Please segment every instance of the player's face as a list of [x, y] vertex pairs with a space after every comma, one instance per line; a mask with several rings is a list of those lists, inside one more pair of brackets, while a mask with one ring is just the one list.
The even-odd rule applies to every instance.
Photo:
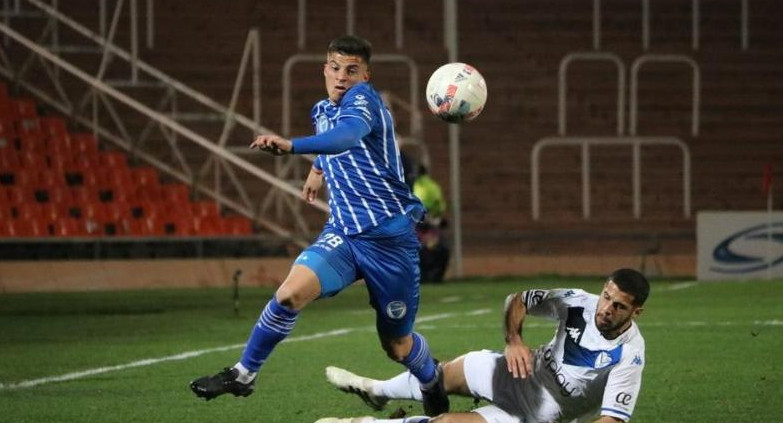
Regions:
[[328, 53], [327, 62], [324, 66], [324, 73], [326, 89], [330, 100], [335, 103], [339, 102], [347, 90], [354, 85], [359, 83], [368, 81], [370, 77], [368, 65], [360, 56], [344, 55], [338, 52]]
[[595, 324], [603, 336], [608, 339], [613, 339], [622, 333], [630, 326], [632, 319], [639, 315], [642, 311], [642, 307], [633, 305], [633, 296], [620, 290], [614, 282], [608, 281], [605, 285], [599, 297], [598, 305], [595, 316]]

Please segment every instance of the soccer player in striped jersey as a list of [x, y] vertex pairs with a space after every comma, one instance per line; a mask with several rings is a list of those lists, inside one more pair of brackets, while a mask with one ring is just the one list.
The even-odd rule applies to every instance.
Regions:
[[414, 226], [423, 216], [424, 208], [405, 183], [392, 117], [375, 88], [369, 83], [371, 46], [366, 40], [353, 36], [344, 36], [330, 41], [323, 71], [328, 98], [318, 102], [310, 112], [316, 135], [291, 140], [271, 135], [259, 135], [250, 147], [274, 154], [318, 154], [303, 187], [302, 196], [307, 201], [313, 201], [325, 180], [328, 187], [330, 215], [320, 237], [297, 257], [285, 281], [265, 307], [252, 331], [239, 362], [215, 375], [199, 378], [190, 384], [195, 395], [209, 399], [225, 393], [246, 397], [253, 392], [257, 373], [275, 346], [291, 332], [300, 311], [311, 301], [335, 295], [358, 279], [364, 279], [376, 314], [376, 324], [381, 345], [391, 359], [402, 363], [419, 383], [426, 415], [436, 415], [448, 410], [448, 399], [443, 388], [442, 369], [431, 356], [426, 340], [413, 330], [419, 299], [419, 245]]
[[[320, 419], [317, 423], [513, 423], [590, 421], [596, 423], [616, 423], [630, 421], [640, 390], [645, 357], [644, 340], [634, 320], [642, 311], [649, 292], [649, 284], [642, 274], [632, 269], [619, 269], [609, 276], [599, 296], [577, 289], [529, 290], [509, 295], [505, 305], [504, 329], [506, 344], [504, 354], [485, 350], [468, 353], [444, 365], [446, 392], [488, 400], [493, 404], [465, 413], [447, 413], [431, 419], [425, 416], [402, 419], [377, 419], [372, 417]], [[341, 390], [369, 398], [376, 404], [384, 405], [391, 399], [421, 399], [407, 372], [383, 381], [361, 377], [343, 369], [327, 367], [327, 379]], [[558, 320], [559, 324], [553, 339], [533, 352], [523, 341], [522, 330], [524, 319], [527, 314]]]

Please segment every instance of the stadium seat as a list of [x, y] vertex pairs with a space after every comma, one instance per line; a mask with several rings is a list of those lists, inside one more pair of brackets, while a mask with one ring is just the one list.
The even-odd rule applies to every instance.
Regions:
[[49, 235], [48, 227], [41, 219], [10, 219], [5, 222], [6, 230], [9, 237], [43, 237]]
[[20, 163], [21, 167], [28, 169], [44, 169], [49, 167], [46, 157], [40, 151], [22, 151], [19, 153]]
[[66, 181], [63, 174], [64, 173], [49, 169], [38, 170], [36, 181], [38, 186], [43, 187], [49, 188], [58, 187], [66, 187]]
[[161, 236], [165, 235], [165, 226], [163, 220], [157, 217], [146, 217], [138, 220], [140, 227], [141, 235], [148, 236]]
[[60, 156], [65, 156], [72, 158], [73, 153], [72, 150], [71, 141], [70, 137], [66, 134], [67, 135], [59, 135], [51, 136], [47, 137], [45, 143], [44, 143], [47, 153], [50, 157], [55, 155]]
[[30, 151], [36, 154], [41, 155], [45, 155], [47, 151], [47, 147], [45, 142], [43, 138], [36, 136], [28, 136], [26, 137], [20, 137], [18, 141], [18, 147], [19, 151], [23, 152]]
[[72, 158], [70, 154], [65, 154], [53, 153], [49, 152], [47, 157], [48, 159], [49, 168], [55, 171], [62, 172], [64, 173], [71, 170], [75, 167]]
[[136, 186], [155, 187], [159, 186], [158, 170], [153, 167], [147, 166], [141, 166], [143, 167], [138, 167], [131, 170], [131, 174]]
[[48, 116], [39, 118], [40, 131], [42, 132], [45, 137], [60, 137], [67, 136], [68, 133], [65, 119], [57, 117]]
[[43, 131], [41, 130], [40, 121], [38, 118], [25, 118], [17, 121], [15, 129], [18, 137], [44, 137]]
[[124, 236], [143, 236], [145, 235], [142, 229], [142, 225], [140, 221], [132, 217], [128, 217], [121, 219], [118, 223], [118, 227], [119, 229], [117, 235]]
[[45, 190], [48, 195], [48, 203], [54, 203], [62, 205], [67, 205], [72, 203], [73, 199], [70, 189], [64, 186], [55, 186], [53, 187], [39, 187], [39, 190]]
[[98, 197], [96, 188], [92, 187], [84, 186], [75, 186], [70, 188], [71, 196], [74, 204], [83, 205], [89, 203], [98, 202]]
[[193, 218], [193, 224], [194, 234], [201, 236], [213, 236], [225, 233], [223, 219], [215, 216], [201, 217], [197, 216]]
[[70, 217], [64, 217], [58, 219], [53, 222], [53, 235], [57, 237], [69, 237], [86, 236], [87, 232], [81, 221]]
[[64, 203], [47, 203], [38, 205], [40, 212], [40, 216], [47, 221], [52, 222], [65, 217], [69, 217], [68, 209], [68, 205]]
[[12, 142], [16, 135], [12, 121], [8, 118], [0, 116], [0, 148], [11, 146]]
[[130, 210], [131, 208], [129, 203], [125, 202], [107, 202], [109, 203], [104, 203], [105, 217], [107, 221], [118, 222], [125, 218], [130, 218], [131, 214]]
[[199, 201], [191, 203], [191, 208], [194, 216], [203, 218], [208, 217], [217, 217], [220, 215], [219, 208], [218, 204], [213, 201]]
[[142, 202], [156, 202], [160, 203], [163, 199], [163, 189], [159, 186], [136, 186], [136, 197], [137, 201]]
[[15, 170], [21, 168], [21, 163], [16, 149], [9, 147], [0, 148], [0, 171]]
[[28, 118], [38, 118], [37, 110], [37, 106], [34, 100], [27, 98], [18, 98], [20, 99], [10, 100], [11, 106], [12, 117], [16, 120], [20, 120]]
[[162, 186], [163, 192], [164, 201], [184, 207], [185, 203], [189, 202], [190, 191], [188, 186], [184, 184], [167, 184]]
[[35, 181], [31, 173], [18, 169], [14, 171], [13, 170], [5, 171], [0, 171], [0, 184], [7, 186], [13, 186], [25, 188], [32, 186], [35, 182]]
[[32, 194], [32, 190], [27, 187], [17, 186], [6, 186], [6, 194], [10, 204], [14, 205], [25, 204], [34, 204], [34, 198]]
[[244, 217], [238, 216], [231, 216], [224, 219], [224, 225], [225, 233], [231, 235], [236, 235], [240, 236], [245, 235], [251, 235], [253, 232], [252, 228], [252, 224], [250, 220]]
[[110, 151], [108, 152], [103, 152], [99, 153], [99, 159], [101, 165], [106, 167], [116, 169], [120, 168], [127, 169], [127, 158], [125, 153], [117, 151]]
[[178, 216], [174, 214], [169, 214], [163, 221], [165, 234], [179, 236], [189, 236], [193, 234], [193, 219], [189, 216]]
[[71, 139], [71, 146], [75, 154], [84, 155], [91, 157], [98, 157], [98, 142], [94, 135], [89, 133], [73, 133], [70, 135]]

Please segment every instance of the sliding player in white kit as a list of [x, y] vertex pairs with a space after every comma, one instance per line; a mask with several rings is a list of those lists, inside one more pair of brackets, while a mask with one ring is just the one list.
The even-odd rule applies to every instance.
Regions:
[[[449, 393], [489, 400], [491, 404], [466, 413], [448, 413], [432, 418], [422, 416], [388, 420], [365, 417], [343, 419], [323, 418], [316, 423], [526, 423], [583, 421], [594, 416], [596, 423], [628, 422], [631, 418], [640, 390], [645, 357], [645, 343], [634, 320], [643, 310], [643, 305], [649, 294], [649, 283], [639, 272], [629, 269], [619, 269], [610, 275], [599, 296], [577, 289], [529, 290], [510, 295], [506, 300], [504, 322], [506, 346], [503, 354], [484, 350], [466, 354], [446, 364], [444, 370], [445, 389]], [[329, 381], [343, 391], [354, 393], [375, 409], [380, 409], [391, 399], [422, 400], [418, 381], [407, 372], [383, 381], [365, 378], [335, 367], [329, 367], [326, 374]], [[559, 325], [553, 340], [532, 352], [522, 340], [523, 321], [527, 314], [559, 320]]]

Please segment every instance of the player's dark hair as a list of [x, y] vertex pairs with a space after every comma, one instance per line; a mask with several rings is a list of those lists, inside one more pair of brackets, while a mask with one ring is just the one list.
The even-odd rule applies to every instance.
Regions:
[[640, 306], [644, 304], [649, 295], [650, 286], [646, 278], [639, 272], [635, 270], [626, 268], [622, 268], [615, 271], [609, 276], [608, 280], [614, 282], [617, 287], [623, 292], [633, 296], [632, 304], [636, 306]]
[[351, 35], [345, 35], [334, 39], [330, 42], [327, 49], [327, 53], [339, 53], [343, 55], [361, 57], [369, 65], [372, 52], [372, 46], [370, 42], [360, 37]]

